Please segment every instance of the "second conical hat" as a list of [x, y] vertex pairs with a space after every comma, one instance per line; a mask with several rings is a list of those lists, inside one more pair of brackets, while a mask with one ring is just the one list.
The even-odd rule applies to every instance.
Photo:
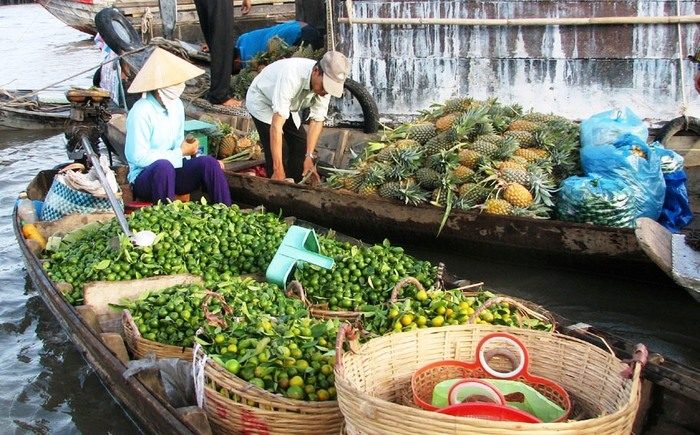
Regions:
[[150, 91], [175, 85], [185, 82], [204, 73], [205, 71], [174, 55], [163, 49], [156, 47], [134, 79], [128, 90], [129, 93], [137, 93]]

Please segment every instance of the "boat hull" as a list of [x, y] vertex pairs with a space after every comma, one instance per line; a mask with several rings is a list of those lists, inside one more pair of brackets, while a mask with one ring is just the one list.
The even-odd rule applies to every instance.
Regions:
[[[94, 0], [87, 2], [75, 0], [36, 0], [49, 12], [67, 25], [79, 31], [93, 35], [97, 33], [94, 17], [101, 9], [113, 7], [119, 9], [145, 41], [152, 37], [163, 36], [163, 25], [160, 15], [159, 2], [155, 0], [140, 1], [126, 0]], [[295, 19], [295, 8], [293, 0], [283, 0], [276, 2], [258, 2], [249, 14], [241, 17], [237, 11], [234, 27], [237, 35], [258, 28], [271, 26], [279, 22]], [[178, 1], [176, 17], [176, 24], [173, 30], [173, 39], [177, 39], [192, 42], [204, 40], [199, 24], [199, 20], [193, 0]], [[142, 21], [148, 8], [151, 11], [152, 20], [145, 33]]]
[[508, 260], [518, 259], [563, 267], [581, 268], [585, 267], [622, 269], [634, 267], [637, 272], [652, 264], [638, 243], [633, 229], [608, 227], [566, 222], [481, 214], [477, 212], [452, 210], [441, 231], [440, 227], [446, 209], [428, 205], [408, 206], [398, 202], [377, 197], [370, 197], [343, 190], [318, 189], [228, 172], [227, 178], [234, 199], [250, 205], [263, 205], [270, 211], [296, 216], [358, 237], [378, 239], [386, 237], [399, 242], [440, 250], [446, 249], [463, 254]]
[[110, 349], [98, 332], [93, 329], [66, 300], [56, 286], [48, 277], [39, 259], [33, 252], [30, 246], [23, 237], [16, 209], [13, 215], [13, 227], [28, 274], [45, 304], [88, 364], [92, 367], [110, 393], [126, 411], [142, 430], [148, 433], [159, 434], [193, 434], [193, 430], [175, 416], [177, 412], [173, 407], [160, 401], [140, 380], [133, 376], [125, 378], [123, 374], [127, 367]]
[[[177, 411], [157, 399], [147, 387], [134, 377], [124, 378], [123, 373], [126, 367], [106, 346], [97, 332], [83, 319], [78, 311], [67, 303], [54, 283], [49, 279], [38, 258], [27, 241], [23, 238], [15, 208], [13, 215], [14, 231], [30, 277], [50, 311], [57, 319], [77, 348], [100, 377], [107, 388], [146, 432], [153, 433], [184, 434], [196, 432], [175, 417]], [[653, 435], [667, 433], [684, 433], [683, 430], [693, 432], [700, 429], [700, 423], [696, 421], [694, 412], [700, 405], [700, 374], [696, 369], [667, 360], [653, 352], [643, 371], [644, 381], [642, 401], [635, 425], [634, 433]], [[635, 344], [588, 325], [573, 323], [552, 313], [555, 317], [561, 333], [576, 337], [612, 351], [620, 358], [630, 358], [635, 348]], [[27, 192], [31, 199], [43, 199], [56, 171], [42, 171], [28, 187]]]

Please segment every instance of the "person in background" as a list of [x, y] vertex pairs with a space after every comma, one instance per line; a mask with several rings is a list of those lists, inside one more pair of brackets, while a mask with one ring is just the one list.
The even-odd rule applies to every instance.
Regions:
[[[206, 97], [209, 103], [231, 107], [242, 104], [230, 96], [230, 78], [232, 71], [234, 40], [233, 17], [233, 0], [194, 0], [201, 28], [210, 53], [210, 87]], [[251, 0], [242, 0], [241, 10], [243, 15], [247, 15], [251, 8]]]
[[128, 93], [142, 93], [142, 98], [135, 103], [127, 115], [125, 152], [129, 167], [128, 177], [134, 197], [152, 202], [174, 200], [176, 195], [188, 194], [202, 187], [208, 192], [211, 202], [231, 205], [230, 191], [223, 170], [223, 164], [210, 156], [194, 157], [198, 150], [199, 142], [195, 139], [188, 141], [184, 139], [184, 107], [180, 97], [185, 87], [185, 82], [204, 73], [203, 70], [160, 48], [155, 49], [129, 86]]
[[[286, 180], [288, 176], [298, 182], [310, 172], [312, 185], [320, 181], [314, 165], [314, 152], [326, 118], [331, 95], [337, 98], [343, 95], [344, 83], [348, 76], [350, 68], [350, 63], [346, 56], [336, 51], [328, 51], [319, 62], [305, 58], [291, 58], [279, 60], [268, 65], [256, 76], [247, 92], [246, 99], [246, 107], [251, 115], [260, 137], [266, 160], [266, 169], [268, 176], [275, 180]], [[302, 125], [299, 112], [306, 108], [310, 108], [308, 134]], [[284, 146], [285, 142], [287, 162], [284, 161]]]
[[242, 68], [245, 68], [247, 62], [251, 60], [260, 52], [266, 52], [268, 49], [268, 43], [273, 37], [278, 37], [289, 46], [296, 46], [303, 43], [306, 46], [310, 45], [315, 50], [319, 49], [323, 46], [323, 42], [320, 32], [314, 27], [302, 21], [289, 21], [268, 28], [264, 28], [245, 33], [239, 36], [234, 49], [233, 74], [238, 74]]

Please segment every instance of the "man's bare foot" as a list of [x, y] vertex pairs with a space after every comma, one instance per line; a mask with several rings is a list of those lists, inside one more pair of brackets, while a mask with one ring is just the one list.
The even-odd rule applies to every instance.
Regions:
[[233, 98], [231, 98], [226, 101], [220, 104], [226, 107], [237, 107], [241, 106], [242, 102]]

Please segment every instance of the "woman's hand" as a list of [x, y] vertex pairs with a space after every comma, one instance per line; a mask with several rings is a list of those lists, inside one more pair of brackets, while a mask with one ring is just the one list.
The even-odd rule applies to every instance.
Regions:
[[199, 143], [198, 139], [194, 138], [195, 139], [190, 142], [186, 141], [188, 140], [184, 140], [181, 144], [181, 149], [183, 157], [184, 156], [192, 156], [196, 155], [197, 152], [199, 147]]

